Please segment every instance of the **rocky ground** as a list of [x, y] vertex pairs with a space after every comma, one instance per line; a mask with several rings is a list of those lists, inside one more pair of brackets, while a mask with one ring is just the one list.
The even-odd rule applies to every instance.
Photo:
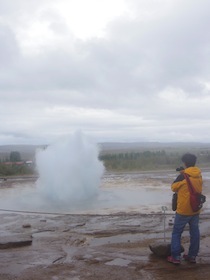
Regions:
[[[40, 279], [53, 280], [80, 280], [107, 279], [111, 280], [132, 279], [153, 279], [157, 280], [162, 279], [209, 279], [210, 271], [210, 240], [209, 215], [202, 213], [200, 225], [201, 231], [201, 246], [197, 264], [189, 264], [183, 261], [181, 265], [177, 266], [166, 262], [165, 257], [159, 257], [150, 252], [149, 245], [165, 242], [170, 242], [170, 238], [173, 221], [173, 214], [164, 215], [163, 213], [144, 214], [136, 213], [118, 213], [110, 215], [61, 215], [33, 214], [1, 212], [0, 217], [0, 280], [36, 280]], [[189, 244], [188, 229], [183, 233], [182, 243], [186, 251]], [[165, 235], [163, 229], [164, 217], [166, 226]]]
[[[189, 264], [184, 261], [178, 266], [168, 263], [165, 257], [160, 257], [152, 253], [149, 246], [155, 246], [162, 243], [169, 244], [173, 225], [173, 212], [168, 210], [164, 216], [164, 212], [147, 209], [147, 213], [142, 213], [140, 209], [117, 212], [108, 215], [79, 214], [75, 215], [69, 214], [64, 215], [42, 214], [27, 212], [0, 211], [0, 280], [99, 280], [127, 280], [144, 279], [142, 280], [179, 279], [192, 280], [210, 279], [210, 216], [209, 199], [210, 195], [208, 173], [205, 177], [204, 192], [207, 197], [207, 201], [200, 217], [201, 247], [197, 260], [197, 264]], [[156, 187], [164, 185], [170, 186], [171, 176], [165, 177], [160, 174], [145, 174], [145, 176], [138, 178], [130, 176], [116, 177], [107, 177], [103, 184], [105, 188], [125, 186], [152, 186]], [[182, 236], [182, 244], [187, 252], [189, 244], [188, 227]], [[0, 185], [2, 189], [15, 187], [15, 180], [2, 181]]]

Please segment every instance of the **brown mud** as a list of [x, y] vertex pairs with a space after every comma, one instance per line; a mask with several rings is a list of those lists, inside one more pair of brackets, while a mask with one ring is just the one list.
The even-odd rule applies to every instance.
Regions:
[[[0, 215], [0, 243], [4, 244], [4, 248], [0, 250], [0, 280], [36, 280], [40, 279], [61, 280], [73, 279], [71, 280], [114, 279], [153, 279], [157, 280], [162, 279], [209, 279], [210, 271], [210, 240], [209, 215], [201, 214], [200, 226], [201, 232], [201, 246], [199, 255], [197, 259], [197, 264], [189, 264], [183, 261], [179, 266], [167, 263], [166, 259], [155, 256], [149, 249], [149, 245], [158, 242], [163, 242], [163, 226], [164, 218], [163, 214], [118, 213], [111, 215], [43, 215], [12, 213], [2, 213]], [[174, 218], [170, 214], [166, 216], [166, 222], [165, 241], [170, 243], [170, 238], [172, 226], [171, 220]], [[188, 229], [186, 228], [182, 240], [183, 247], [187, 250], [189, 243]], [[25, 247], [21, 242], [32, 239], [31, 244], [25, 244]], [[6, 247], [7, 241], [10, 246]], [[16, 245], [11, 247], [12, 242]]]

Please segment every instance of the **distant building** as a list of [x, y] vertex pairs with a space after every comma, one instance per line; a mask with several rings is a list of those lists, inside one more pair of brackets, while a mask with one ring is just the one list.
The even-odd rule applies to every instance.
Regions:
[[33, 161], [29, 160], [27, 161], [19, 161], [15, 162], [9, 161], [1, 162], [0, 164], [7, 165], [7, 166], [10, 165], [16, 165], [20, 166], [23, 165], [32, 166], [33, 165]]
[[32, 166], [33, 165], [33, 161], [31, 160], [27, 160], [26, 162], [25, 160], [25, 164], [28, 166]]
[[16, 162], [6, 161], [7, 162], [3, 162], [0, 164], [9, 165], [24, 165], [24, 161], [20, 161]]

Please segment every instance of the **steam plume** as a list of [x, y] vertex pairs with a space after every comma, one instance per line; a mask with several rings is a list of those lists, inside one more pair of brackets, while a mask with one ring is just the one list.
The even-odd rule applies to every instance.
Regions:
[[66, 138], [54, 144], [49, 146], [44, 150], [37, 151], [36, 160], [37, 170], [39, 174], [39, 179], [37, 182], [37, 188], [47, 199], [55, 202], [73, 203], [90, 198], [97, 194], [100, 180], [104, 170], [103, 164], [98, 160], [98, 148], [96, 144], [91, 141], [81, 133], [77, 132], [72, 137]]

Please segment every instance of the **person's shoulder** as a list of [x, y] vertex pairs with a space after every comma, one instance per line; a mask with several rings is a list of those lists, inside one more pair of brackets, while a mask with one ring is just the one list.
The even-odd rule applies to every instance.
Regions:
[[183, 181], [185, 178], [182, 172], [181, 174], [179, 174], [173, 183], [175, 183]]

